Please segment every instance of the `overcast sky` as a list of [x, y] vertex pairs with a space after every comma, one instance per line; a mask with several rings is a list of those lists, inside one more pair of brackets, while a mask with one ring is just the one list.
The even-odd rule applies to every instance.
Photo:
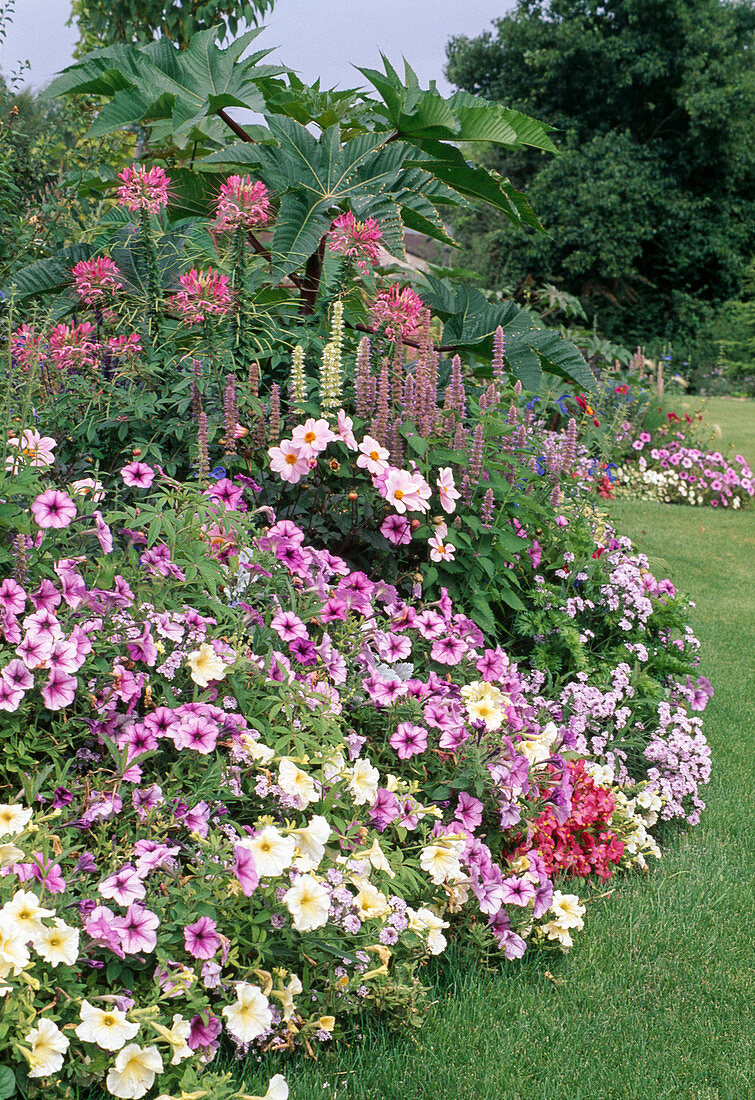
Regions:
[[[491, 21], [513, 7], [513, 0], [278, 0], [267, 20], [267, 28], [259, 38], [260, 48], [278, 46], [274, 57], [297, 71], [302, 79], [310, 83], [320, 75], [324, 86], [361, 87], [365, 81], [351, 66], [380, 67], [380, 50], [396, 65], [405, 57], [418, 74], [423, 85], [436, 78], [441, 91], [450, 91], [442, 74], [446, 43], [453, 34], [473, 36], [490, 27]], [[16, 0], [15, 11], [5, 42], [0, 45], [0, 68], [7, 80], [21, 62], [30, 61], [30, 69], [24, 73], [24, 83], [40, 88], [71, 61], [71, 52], [77, 37], [76, 29], [65, 25], [70, 13], [70, 0]]]

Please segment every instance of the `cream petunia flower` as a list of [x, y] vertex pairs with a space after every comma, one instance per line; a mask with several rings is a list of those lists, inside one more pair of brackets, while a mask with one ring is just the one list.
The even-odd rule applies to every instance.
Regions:
[[31, 1030], [25, 1037], [25, 1041], [31, 1044], [31, 1053], [29, 1057], [28, 1077], [46, 1077], [58, 1072], [62, 1067], [65, 1054], [69, 1046], [69, 1040], [52, 1020], [42, 1017], [38, 1021], [37, 1027]]
[[108, 1072], [106, 1083], [109, 1092], [122, 1100], [139, 1100], [153, 1086], [156, 1075], [163, 1071], [163, 1059], [155, 1046], [142, 1047], [137, 1044], [129, 1044], [118, 1053], [114, 1065]]
[[391, 878], [395, 878], [395, 873], [392, 869], [381, 847], [377, 838], [375, 838], [370, 849], [365, 853], [369, 859], [371, 864], [374, 869], [384, 871]]
[[45, 926], [42, 922], [44, 918], [52, 916], [54, 912], [41, 906], [36, 895], [30, 891], [18, 890], [12, 899], [5, 903], [0, 910], [0, 927], [12, 936], [21, 939], [23, 943], [34, 942], [45, 930]]
[[264, 1096], [254, 1095], [247, 1096], [247, 1100], [288, 1100], [289, 1094], [289, 1087], [284, 1077], [280, 1074], [275, 1074], [270, 1080], [267, 1091]]
[[0, 844], [0, 869], [10, 867], [16, 863], [22, 862], [24, 858], [24, 852], [11, 842]]
[[549, 911], [554, 913], [556, 921], [563, 929], [574, 928], [581, 930], [584, 926], [583, 917], [587, 907], [580, 904], [578, 896], [571, 894], [563, 894], [560, 890], [556, 890], [553, 895], [552, 903]]
[[297, 857], [295, 863], [298, 868], [304, 871], [316, 869], [324, 856], [326, 844], [331, 834], [331, 828], [326, 818], [316, 814], [305, 828], [294, 830], [292, 834], [296, 842]]
[[359, 916], [362, 921], [374, 918], [379, 918], [390, 912], [390, 907], [387, 897], [372, 884], [365, 880], [360, 880], [358, 884], [359, 888], [355, 901], [359, 911]]
[[273, 826], [267, 826], [253, 837], [245, 838], [239, 844], [249, 849], [254, 857], [255, 866], [260, 878], [275, 877], [280, 875], [291, 866], [295, 850], [296, 842], [294, 837], [285, 837]]
[[426, 934], [428, 948], [431, 954], [441, 954], [447, 945], [447, 941], [441, 930], [449, 927], [449, 923], [444, 921], [429, 909], [423, 907], [416, 911], [409, 907], [407, 909], [408, 925], [409, 929], [418, 934]]
[[11, 804], [0, 804], [0, 835], [17, 835], [25, 830], [32, 816], [32, 809], [24, 807], [17, 803]]
[[541, 926], [542, 930], [546, 933], [548, 939], [557, 940], [565, 947], [569, 947], [573, 946], [573, 940], [568, 930], [556, 921], [551, 921]]
[[272, 1024], [272, 1013], [267, 999], [262, 993], [259, 987], [250, 983], [236, 982], [237, 1001], [233, 1004], [224, 1007], [222, 1013], [226, 1018], [226, 1027], [229, 1033], [241, 1043], [247, 1043], [258, 1037], [268, 1030]]
[[11, 971], [17, 976], [30, 962], [30, 953], [22, 936], [16, 935], [0, 923], [0, 978], [6, 978]]
[[360, 805], [373, 801], [376, 796], [379, 780], [379, 772], [371, 763], [368, 758], [355, 760], [347, 786], [352, 793], [355, 804]]
[[330, 902], [329, 891], [310, 874], [305, 874], [300, 876], [284, 895], [283, 900], [293, 919], [294, 927], [301, 932], [309, 931], [327, 924]]
[[78, 959], [79, 939], [79, 931], [69, 926], [61, 918], [55, 918], [53, 927], [45, 928], [44, 932], [38, 936], [34, 944], [36, 952], [53, 967], [57, 967], [61, 962], [70, 966], [74, 965]]
[[96, 1044], [103, 1049], [113, 1051], [120, 1050], [124, 1045], [135, 1037], [139, 1030], [139, 1024], [128, 1021], [125, 1012], [113, 1007], [99, 1008], [84, 999], [80, 1008], [81, 1023], [75, 1028], [75, 1034], [83, 1041]]
[[221, 680], [225, 677], [227, 668], [226, 664], [209, 643], [202, 643], [198, 648], [190, 653], [187, 658], [187, 663], [190, 669], [192, 679], [199, 687], [206, 688], [212, 680]]
[[299, 799], [304, 807], [319, 800], [320, 795], [315, 782], [312, 777], [301, 769], [288, 757], [282, 757], [279, 766], [278, 784], [286, 794]]
[[439, 885], [447, 880], [453, 880], [462, 874], [459, 860], [460, 848], [458, 843], [447, 841], [429, 845], [423, 849], [420, 855], [420, 865], [430, 876], [434, 884]]

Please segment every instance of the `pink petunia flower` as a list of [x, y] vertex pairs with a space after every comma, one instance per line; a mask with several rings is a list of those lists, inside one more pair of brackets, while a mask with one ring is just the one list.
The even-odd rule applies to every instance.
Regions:
[[39, 528], [49, 528], [60, 529], [68, 527], [77, 514], [77, 506], [67, 494], [59, 490], [51, 488], [39, 495], [32, 503], [30, 509], [33, 517]]
[[144, 488], [150, 488], [156, 475], [155, 470], [147, 464], [138, 461], [134, 461], [121, 469], [120, 473], [125, 484], [131, 487]]
[[389, 742], [396, 751], [400, 759], [404, 760], [421, 753], [427, 749], [428, 731], [423, 727], [407, 722], [403, 722], [398, 725], [397, 729], [392, 735]]
[[240, 844], [235, 846], [235, 856], [234, 873], [245, 896], [250, 897], [259, 884], [259, 877], [252, 852], [245, 846]]
[[195, 958], [207, 960], [213, 957], [217, 952], [221, 945], [220, 937], [217, 932], [216, 922], [207, 916], [201, 916], [198, 920], [191, 924], [184, 926], [184, 940], [186, 951]]
[[402, 516], [395, 514], [389, 514], [383, 522], [380, 529], [385, 538], [395, 546], [404, 545], [411, 543], [411, 525], [406, 516]]
[[146, 889], [136, 870], [132, 865], [128, 864], [102, 881], [98, 887], [99, 893], [108, 900], [113, 900], [126, 907], [136, 901], [142, 900], [146, 895]]
[[141, 951], [148, 953], [153, 951], [157, 942], [156, 930], [160, 922], [157, 915], [139, 905], [133, 904], [128, 909], [125, 915], [114, 919], [111, 924], [119, 933], [121, 945], [126, 954], [135, 954]]
[[24, 611], [26, 604], [27, 594], [23, 587], [13, 578], [5, 578], [0, 585], [0, 609], [13, 615], [19, 615]]
[[46, 707], [50, 710], [62, 709], [74, 702], [77, 686], [77, 679], [63, 671], [52, 669], [49, 674], [47, 683], [43, 686], [41, 694]]
[[297, 639], [308, 640], [309, 636], [306, 626], [301, 619], [292, 612], [286, 611], [281, 611], [271, 621], [271, 627], [279, 636], [283, 640], [287, 642], [291, 642]]

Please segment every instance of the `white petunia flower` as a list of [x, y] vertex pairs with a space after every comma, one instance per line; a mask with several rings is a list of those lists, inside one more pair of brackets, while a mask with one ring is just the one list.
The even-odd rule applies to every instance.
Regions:
[[267, 826], [253, 837], [243, 839], [239, 844], [249, 849], [254, 857], [255, 866], [260, 878], [276, 877], [280, 875], [292, 865], [296, 843], [294, 837], [285, 837], [273, 826]]
[[38, 1021], [37, 1027], [31, 1030], [25, 1037], [25, 1041], [31, 1044], [31, 1053], [29, 1057], [29, 1077], [46, 1077], [58, 1072], [62, 1067], [65, 1054], [69, 1046], [69, 1040], [52, 1020], [42, 1017]]
[[355, 761], [347, 786], [352, 793], [355, 804], [360, 805], [373, 801], [376, 796], [379, 780], [379, 772], [366, 757]]
[[296, 841], [297, 856], [295, 863], [298, 868], [304, 871], [316, 869], [324, 856], [326, 844], [331, 834], [331, 828], [326, 818], [316, 814], [305, 828], [294, 830], [292, 834]]
[[53, 967], [57, 967], [61, 962], [70, 966], [74, 965], [78, 958], [79, 942], [79, 931], [69, 926], [61, 918], [55, 918], [53, 928], [47, 927], [42, 934], [38, 936], [34, 944], [36, 952]]
[[93, 1043], [105, 1050], [116, 1051], [121, 1049], [124, 1045], [135, 1037], [139, 1030], [139, 1024], [128, 1021], [125, 1012], [113, 1007], [99, 1008], [84, 999], [80, 1008], [81, 1023], [75, 1028], [75, 1035], [84, 1042]]
[[122, 1100], [140, 1100], [153, 1085], [156, 1075], [163, 1071], [163, 1059], [155, 1046], [143, 1048], [137, 1044], [129, 1044], [118, 1053], [114, 1066], [108, 1072], [106, 1083], [109, 1092]]
[[312, 777], [301, 769], [288, 757], [282, 757], [279, 766], [278, 784], [287, 795], [298, 798], [304, 807], [319, 800], [320, 795], [316, 783]]
[[272, 1024], [272, 1013], [268, 1001], [257, 985], [239, 981], [236, 985], [237, 1001], [223, 1008], [222, 1013], [226, 1018], [226, 1029], [240, 1043], [247, 1043], [258, 1037], [268, 1030]]
[[309, 873], [300, 876], [284, 895], [283, 900], [293, 919], [294, 927], [301, 932], [309, 931], [327, 924], [330, 902], [329, 891]]
[[11, 804], [0, 804], [0, 836], [5, 835], [17, 835], [24, 831], [32, 817], [32, 809], [24, 807], [17, 803]]

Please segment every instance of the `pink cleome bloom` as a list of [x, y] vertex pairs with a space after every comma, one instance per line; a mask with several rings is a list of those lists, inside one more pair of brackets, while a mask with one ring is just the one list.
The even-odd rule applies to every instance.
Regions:
[[137, 333], [131, 333], [128, 337], [121, 335], [108, 338], [108, 349], [110, 353], [119, 357], [124, 357], [137, 354], [143, 350], [140, 338]]
[[77, 325], [58, 324], [52, 331], [49, 338], [49, 348], [53, 361], [60, 370], [74, 370], [97, 365], [97, 355], [99, 348], [94, 325], [88, 321]]
[[30, 365], [39, 362], [43, 362], [47, 359], [47, 355], [41, 344], [42, 337], [26, 324], [23, 324], [11, 334], [11, 353], [18, 361], [24, 369], [28, 370]]
[[414, 332], [419, 322], [424, 306], [418, 295], [407, 286], [400, 291], [398, 285], [393, 283], [387, 291], [379, 293], [370, 309], [370, 317], [375, 326], [384, 325], [386, 334], [389, 339], [396, 340], [400, 337], [409, 335]]
[[69, 526], [77, 513], [76, 505], [67, 494], [59, 490], [51, 488], [39, 495], [31, 504], [31, 513], [37, 525], [42, 528], [63, 528]]
[[123, 289], [123, 284], [120, 278], [120, 271], [116, 264], [108, 257], [98, 257], [91, 260], [82, 260], [72, 268], [71, 272], [74, 282], [74, 287], [77, 294], [85, 303], [90, 305], [102, 299], [107, 294]]
[[269, 222], [272, 212], [268, 191], [264, 183], [252, 180], [250, 176], [232, 175], [221, 185], [217, 205], [217, 217], [213, 227], [219, 231], [227, 231], [239, 228], [249, 228], [265, 225]]
[[175, 295], [168, 299], [168, 305], [174, 309], [185, 323], [191, 325], [201, 323], [209, 316], [223, 316], [231, 306], [231, 295], [228, 276], [221, 274], [210, 267], [203, 271], [192, 270], [181, 275], [179, 279], [182, 289]]
[[375, 219], [369, 217], [363, 222], [356, 219], [353, 213], [350, 211], [334, 219], [326, 239], [328, 249], [332, 252], [342, 254], [346, 257], [354, 260], [361, 275], [366, 276], [368, 272], [368, 264], [373, 265], [377, 263], [382, 237], [380, 226]]
[[155, 166], [148, 170], [143, 164], [124, 168], [117, 178], [122, 181], [117, 193], [119, 204], [133, 211], [144, 210], [149, 213], [157, 213], [161, 207], [166, 207], [168, 203], [168, 187], [170, 180], [162, 168]]

